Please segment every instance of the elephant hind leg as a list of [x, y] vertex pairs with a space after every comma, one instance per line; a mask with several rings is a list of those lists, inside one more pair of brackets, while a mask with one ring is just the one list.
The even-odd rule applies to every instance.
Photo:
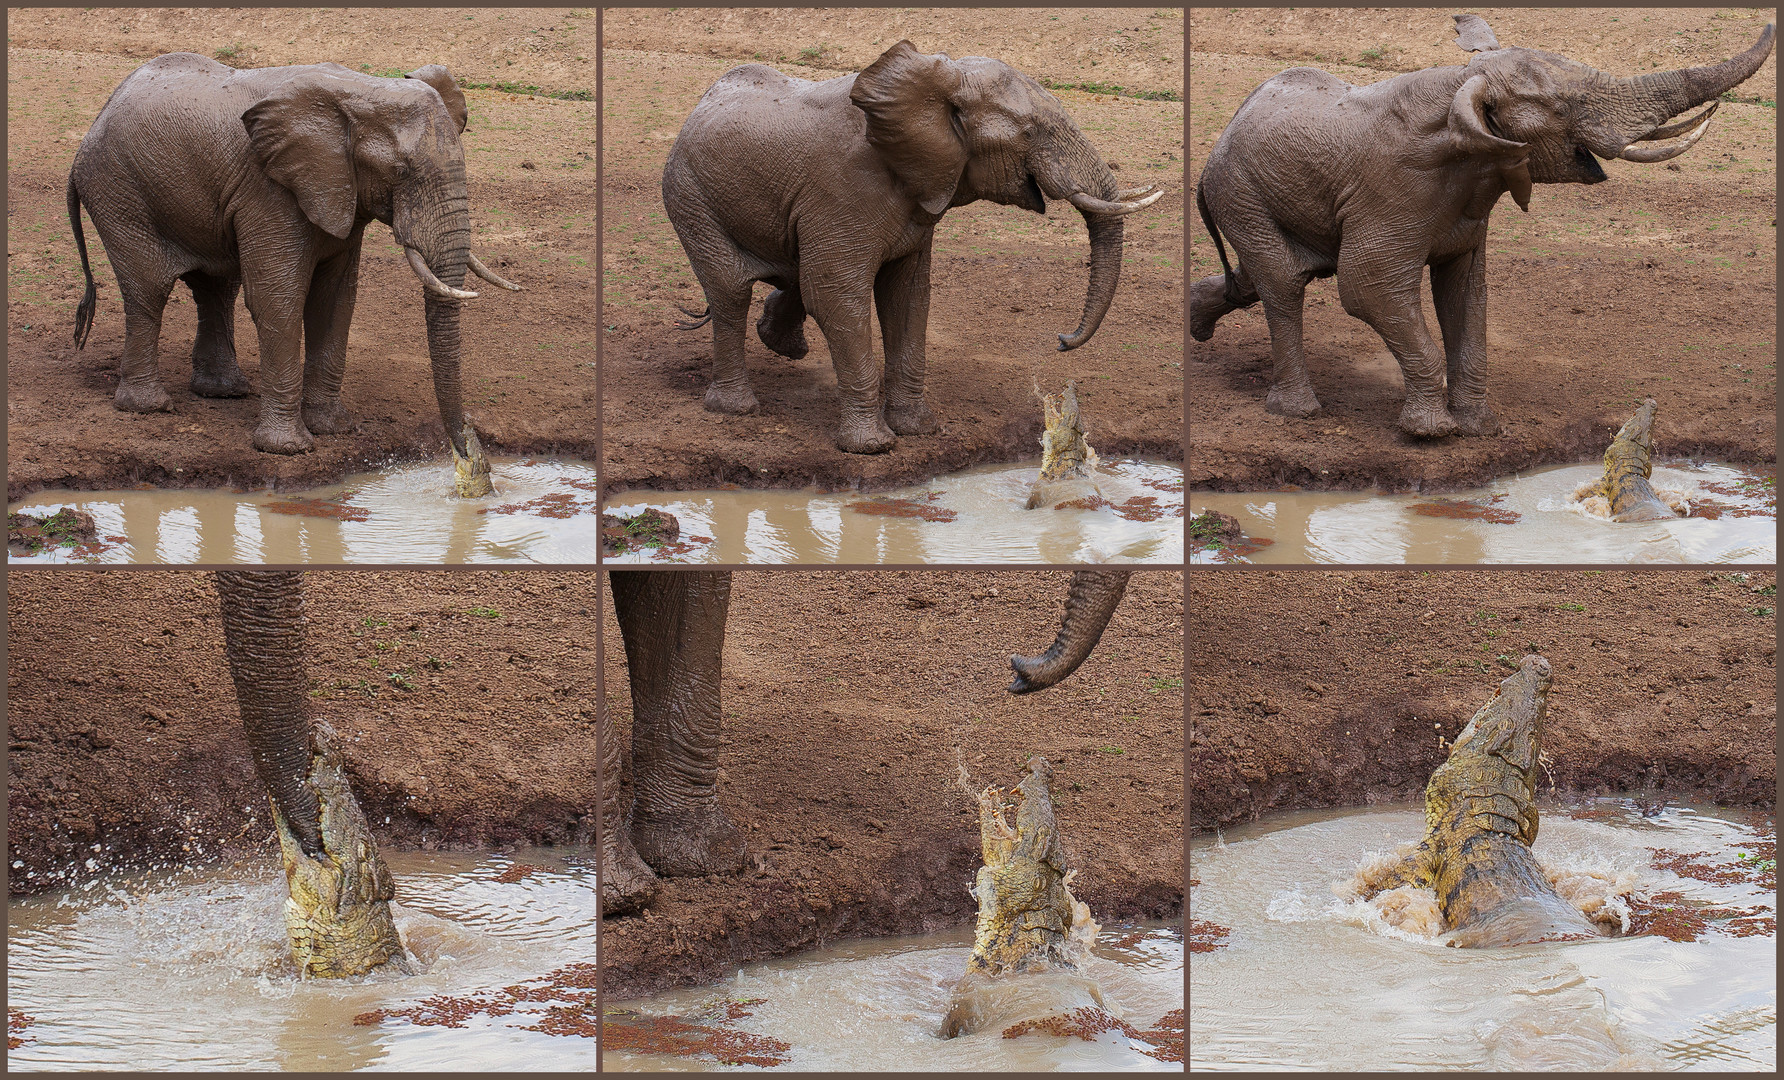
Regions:
[[124, 275], [119, 273], [119, 284], [125, 315], [125, 342], [120, 363], [120, 380], [114, 396], [114, 407], [121, 411], [145, 413], [173, 410], [172, 401], [159, 379], [159, 340], [164, 309], [173, 287], [173, 278], [149, 283], [133, 281], [126, 285]]
[[198, 316], [198, 328], [191, 357], [192, 371], [189, 386], [193, 393], [203, 397], [229, 398], [247, 396], [252, 390], [251, 383], [240, 369], [235, 346], [234, 308], [240, 289], [240, 279], [232, 276], [206, 274], [195, 270], [182, 276], [192, 293]]
[[802, 359], [808, 354], [809, 345], [803, 329], [807, 314], [799, 295], [798, 282], [795, 280], [777, 288], [766, 299], [761, 316], [756, 324], [758, 335], [765, 346], [777, 354], [795, 360]]
[[744, 357], [744, 339], [754, 280], [739, 274], [734, 277], [703, 274], [701, 280], [707, 299], [713, 334], [713, 359], [712, 378], [704, 396], [704, 407], [709, 411], [737, 415], [753, 413], [759, 406], [750, 384]]

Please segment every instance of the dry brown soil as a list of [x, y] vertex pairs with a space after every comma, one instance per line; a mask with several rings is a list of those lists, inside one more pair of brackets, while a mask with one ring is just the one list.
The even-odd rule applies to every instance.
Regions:
[[[1331, 489], [1454, 490], [1538, 465], [1594, 459], [1644, 395], [1661, 402], [1655, 433], [1658, 453], [1756, 464], [1776, 461], [1775, 294], [1775, 55], [1723, 105], [1702, 144], [1667, 165], [1608, 162], [1602, 185], [1538, 185], [1526, 215], [1502, 198], [1489, 232], [1489, 394], [1506, 431], [1497, 437], [1411, 441], [1394, 426], [1404, 397], [1398, 366], [1373, 330], [1341, 311], [1335, 278], [1310, 285], [1305, 312], [1307, 361], [1323, 410], [1305, 421], [1270, 415], [1263, 408], [1272, 368], [1261, 305], [1223, 318], [1211, 342], [1191, 344], [1188, 368], [1191, 419], [1190, 486], [1206, 490], [1258, 490], [1290, 485]], [[1358, 85], [1406, 71], [1461, 62], [1448, 9], [1198, 9], [1191, 16], [1189, 175], [1196, 179], [1220, 133], [1251, 89], [1288, 66], [1315, 65]], [[1751, 46], [1772, 9], [1501, 9], [1479, 9], [1502, 43], [1557, 51], [1617, 76], [1715, 62]], [[1192, 215], [1190, 273], [1196, 278], [1220, 271], [1217, 254], [1197, 215]], [[1427, 296], [1426, 323], [1437, 327]]]
[[[1080, 871], [1073, 888], [1100, 920], [1174, 916], [1182, 910], [1182, 573], [1138, 572], [1097, 650], [1071, 678], [1049, 691], [1019, 698], [1007, 694], [1009, 653], [1037, 651], [1051, 642], [1069, 578], [1062, 572], [739, 573], [735, 576], [723, 680], [724, 768], [718, 795], [732, 821], [746, 830], [759, 869], [739, 877], [670, 880], [646, 913], [605, 919], [602, 942], [605, 991], [616, 1000], [722, 977], [747, 960], [791, 952], [844, 936], [925, 932], [970, 923], [977, 906], [967, 892], [979, 853], [976, 804], [958, 783], [962, 764], [977, 787], [1014, 784], [1031, 754], [1045, 754], [1054, 765], [1053, 787], [1067, 863]], [[623, 738], [630, 739], [630, 701], [617, 625], [607, 617], [606, 696]]]
[[[382, 844], [426, 848], [593, 841], [596, 776], [593, 714], [595, 577], [592, 573], [410, 571], [309, 573], [310, 671], [317, 717], [333, 725], [344, 748], [352, 785]], [[183, 862], [234, 849], [275, 852], [265, 796], [249, 757], [222, 648], [216, 596], [209, 575], [189, 571], [13, 571], [8, 582], [9, 841], [12, 891], [28, 892], [66, 883], [90, 855], [105, 869], [155, 859]]]
[[1431, 771], [1446, 755], [1437, 738], [1453, 739], [1525, 652], [1545, 654], [1555, 669], [1543, 743], [1557, 794], [1629, 793], [1769, 808], [1776, 796], [1775, 573], [1676, 571], [1485, 572], [1296, 572], [1229, 569], [1192, 575], [1189, 611], [1198, 633], [1190, 654], [1190, 827], [1218, 828], [1277, 808], [1353, 805], [1419, 797]]
[[[466, 408], [490, 450], [595, 457], [597, 410], [592, 326], [585, 314], [595, 306], [595, 104], [545, 94], [594, 94], [595, 21], [592, 9], [10, 9], [8, 125], [8, 491], [12, 499], [45, 487], [100, 489], [137, 485], [302, 488], [391, 460], [441, 457], [446, 446], [432, 392], [417, 285], [385, 225], [368, 226], [343, 399], [362, 422], [356, 434], [318, 437], [316, 452], [291, 458], [255, 452], [247, 441], [260, 411], [258, 398], [202, 399], [186, 389], [195, 318], [189, 293], [178, 287], [163, 322], [161, 376], [177, 411], [147, 416], [117, 412], [111, 404], [124, 328], [116, 286], [94, 229], [86, 228], [100, 299], [92, 336], [83, 351], [72, 347], [73, 314], [83, 285], [65, 209], [65, 186], [74, 151], [113, 88], [145, 59], [171, 51], [197, 51], [242, 67], [334, 61], [379, 74], [397, 74], [428, 63], [446, 63], [461, 82], [539, 86], [540, 94], [469, 90], [466, 145], [474, 247], [491, 266], [526, 288], [516, 295], [489, 287], [464, 312]], [[256, 378], [259, 358], [252, 320], [238, 303], [237, 346], [244, 371]]]
[[[889, 487], [918, 481], [973, 464], [1037, 457], [1042, 412], [1032, 392], [1077, 380], [1092, 443], [1103, 453], [1182, 457], [1183, 29], [1181, 9], [881, 9], [819, 10], [623, 9], [606, 12], [604, 408], [608, 489], [710, 487], [724, 482], [757, 487]], [[1149, 210], [1128, 220], [1123, 277], [1113, 309], [1092, 342], [1070, 353], [1058, 353], [1054, 334], [1074, 328], [1082, 307], [1089, 244], [1079, 213], [1060, 203], [1045, 217], [985, 202], [953, 210], [936, 227], [926, 396], [943, 427], [937, 435], [901, 438], [893, 452], [873, 456], [845, 455], [832, 445], [839, 404], [828, 351], [814, 323], [807, 321], [810, 354], [796, 362], [771, 354], [750, 330], [744, 351], [761, 411], [742, 418], [709, 413], [701, 405], [710, 370], [711, 330], [676, 331], [677, 304], [699, 311], [705, 301], [661, 205], [660, 176], [674, 138], [698, 98], [715, 79], [739, 62], [764, 61], [800, 78], [823, 80], [858, 70], [903, 38], [927, 52], [997, 57], [1054, 86], [1090, 84], [1178, 96], [1173, 102], [1064, 88], [1053, 91], [1126, 184], [1162, 183], [1168, 194]]]

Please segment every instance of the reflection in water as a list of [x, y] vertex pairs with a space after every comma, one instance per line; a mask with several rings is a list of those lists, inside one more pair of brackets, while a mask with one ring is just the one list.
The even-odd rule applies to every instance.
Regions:
[[[1653, 469], [1654, 487], [1682, 490], [1694, 505], [1692, 518], [1648, 523], [1612, 523], [1571, 498], [1577, 488], [1603, 475], [1601, 465], [1558, 466], [1500, 480], [1480, 490], [1442, 497], [1344, 492], [1195, 493], [1191, 499], [1194, 514], [1213, 509], [1237, 518], [1246, 535], [1274, 541], [1242, 559], [1252, 563], [1444, 563], [1580, 562], [1595, 563], [1771, 563], [1776, 559], [1776, 508], [1772, 479], [1726, 465], [1678, 463]], [[1218, 555], [1195, 553], [1191, 562], [1227, 561]]]
[[609, 562], [867, 563], [984, 562], [1181, 562], [1183, 555], [1182, 468], [1133, 458], [1103, 464], [1097, 471], [1097, 484], [1109, 507], [1025, 510], [1038, 470], [1034, 464], [976, 467], [911, 488], [872, 494], [738, 489], [696, 492], [628, 491], [606, 506], [606, 513], [629, 516], [651, 506], [678, 517], [682, 541], [662, 552], [607, 557]]
[[589, 463], [492, 457], [496, 494], [481, 499], [452, 497], [452, 464], [427, 461], [354, 476], [342, 483], [297, 494], [170, 489], [101, 492], [41, 491], [8, 508], [43, 516], [65, 506], [91, 513], [101, 542], [93, 548], [8, 558], [13, 563], [69, 562], [252, 563], [329, 563], [594, 562], [598, 546], [595, 471]]
[[[1277, 814], [1214, 839], [1191, 841], [1191, 919], [1230, 930], [1213, 951], [1197, 953], [1191, 971], [1190, 1057], [1192, 1068], [1593, 1070], [1697, 1068], [1770, 1071], [1775, 1065], [1775, 934], [1741, 937], [1711, 932], [1692, 942], [1645, 936], [1476, 950], [1443, 948], [1433, 927], [1390, 916], [1346, 890], [1361, 865], [1424, 831], [1422, 811], [1343, 810]], [[1605, 801], [1573, 813], [1545, 811], [1535, 853], [1550, 873], [1607, 880], [1634, 875], [1636, 896], [1676, 889], [1686, 900], [1776, 908], [1775, 890], [1748, 883], [1711, 884], [1654, 868], [1653, 848], [1706, 853], [1708, 861], [1751, 859], [1757, 832], [1715, 812], [1672, 809], [1645, 818], [1639, 806]]]
[[395, 1022], [355, 1025], [355, 1017], [375, 1009], [409, 1007], [433, 995], [485, 994], [572, 963], [595, 961], [594, 854], [537, 849], [513, 855], [385, 853], [399, 890], [392, 914], [420, 973], [409, 977], [383, 969], [358, 979], [298, 981], [286, 941], [282, 914], [284, 886], [274, 855], [251, 866], [89, 880], [80, 890], [13, 901], [9, 906], [8, 1006], [32, 1017], [23, 1045], [9, 1053], [8, 1068], [53, 1069], [258, 1070], [594, 1068], [594, 1041], [529, 1031], [552, 1002], [528, 1002], [502, 1018], [479, 1017], [458, 1028]]
[[[1036, 1032], [1006, 1039], [997, 1030], [951, 1039], [940, 1038], [942, 1022], [971, 950], [971, 927], [932, 935], [852, 942], [744, 968], [717, 993], [712, 988], [675, 990], [643, 1001], [610, 1005], [645, 1016], [710, 1016], [727, 1002], [747, 1002], [748, 1013], [728, 1027], [785, 1045], [783, 1069], [838, 1071], [897, 1069], [924, 1071], [1015, 1070], [1128, 1070], [1181, 1071], [1184, 1066], [1140, 1053], [1143, 1046], [1117, 1030], [1104, 1033], [1094, 1041]], [[1083, 968], [1131, 1026], [1143, 1030], [1183, 1003], [1183, 946], [1179, 927], [1155, 923], [1104, 930], [1095, 955]], [[621, 1050], [610, 1037], [603, 1063], [608, 1070], [724, 1069], [718, 1061]]]

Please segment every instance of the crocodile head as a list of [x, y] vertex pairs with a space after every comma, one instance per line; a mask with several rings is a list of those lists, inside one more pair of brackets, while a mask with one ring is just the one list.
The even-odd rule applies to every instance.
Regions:
[[1426, 792], [1426, 819], [1434, 835], [1452, 835], [1468, 826], [1517, 838], [1527, 846], [1535, 841], [1539, 821], [1534, 798], [1551, 672], [1550, 663], [1540, 655], [1525, 655], [1517, 672], [1505, 679], [1455, 740], [1447, 761], [1432, 774]]

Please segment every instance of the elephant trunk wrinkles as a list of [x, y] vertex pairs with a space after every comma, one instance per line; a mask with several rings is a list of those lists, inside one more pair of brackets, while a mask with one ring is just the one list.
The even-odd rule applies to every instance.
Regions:
[[1017, 675], [1008, 689], [1011, 693], [1022, 694], [1050, 687], [1075, 671], [1087, 657], [1100, 639], [1123, 595], [1131, 571], [1086, 571], [1074, 572], [1063, 618], [1055, 642], [1038, 657], [1012, 656], [1010, 662]]
[[317, 793], [306, 781], [313, 753], [308, 715], [304, 586], [299, 571], [231, 571], [216, 572], [227, 652], [241, 717], [257, 772], [303, 852], [313, 858], [322, 858], [321, 808]]
[[[1099, 213], [1080, 207], [1089, 235], [1091, 253], [1084, 309], [1077, 329], [1071, 335], [1059, 334], [1059, 351], [1068, 351], [1087, 343], [1096, 332], [1112, 304], [1119, 280], [1124, 246], [1124, 224], [1120, 216]], [[1083, 193], [1108, 204], [1117, 201], [1121, 193], [1113, 173], [1082, 134], [1066, 119], [1059, 135], [1056, 168], [1065, 174], [1048, 185], [1056, 190], [1046, 192], [1051, 196], [1062, 197]]]
[[1716, 64], [1608, 80], [1603, 93], [1595, 104], [1612, 119], [1627, 142], [1645, 138], [1672, 117], [1717, 98], [1752, 76], [1771, 53], [1775, 32], [1774, 26], [1768, 22], [1755, 45], [1743, 53]]

